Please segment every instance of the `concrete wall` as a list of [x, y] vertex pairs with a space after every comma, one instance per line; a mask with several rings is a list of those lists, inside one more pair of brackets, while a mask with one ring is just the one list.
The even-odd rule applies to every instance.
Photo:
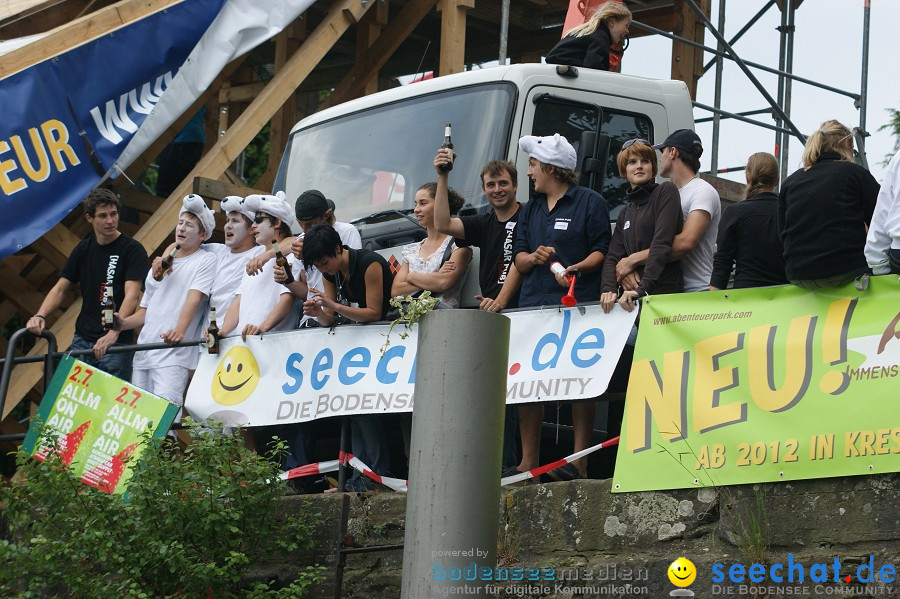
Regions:
[[[768, 594], [752, 591], [726, 579], [720, 586], [733, 586], [731, 595], [720, 594], [711, 579], [713, 563], [723, 563], [725, 575], [734, 562], [766, 564], [787, 563], [789, 554], [804, 567], [804, 583], [784, 584], [798, 591], [807, 586], [808, 596], [838, 596], [845, 597], [900, 596], [900, 582], [859, 584], [856, 569], [872, 557], [876, 573], [883, 564], [892, 564], [900, 581], [900, 513], [897, 508], [900, 474], [709, 489], [611, 495], [609, 481], [586, 480], [536, 485], [504, 490], [498, 511], [501, 527], [497, 548], [501, 566], [554, 568], [555, 582], [517, 582], [494, 595], [498, 597], [597, 597], [622, 596], [664, 598], [675, 588], [665, 575], [670, 562], [683, 555], [697, 565], [697, 579], [690, 587], [698, 597], [729, 596], [780, 596], [773, 587]], [[275, 565], [261, 575], [286, 575], [302, 563], [318, 562], [326, 567], [326, 581], [315, 590], [314, 597], [332, 597], [341, 499], [333, 495], [292, 497], [284, 499], [284, 510], [316, 510], [318, 548]], [[347, 543], [358, 546], [402, 543], [406, 495], [384, 492], [351, 496]], [[348, 556], [343, 585], [343, 597], [375, 599], [400, 597], [401, 550]], [[830, 582], [819, 587], [808, 578], [813, 563], [826, 563], [831, 582], [835, 556], [840, 560], [841, 583]], [[764, 587], [778, 586], [768, 581]], [[842, 581], [849, 574], [851, 583]]]

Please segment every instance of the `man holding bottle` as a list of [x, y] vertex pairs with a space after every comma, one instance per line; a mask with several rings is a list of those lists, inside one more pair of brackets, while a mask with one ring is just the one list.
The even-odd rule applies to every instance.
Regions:
[[[523, 279], [519, 303], [520, 308], [558, 305], [569, 284], [569, 277], [577, 276], [573, 294], [578, 302], [595, 301], [599, 296], [601, 268], [611, 239], [609, 211], [605, 199], [593, 190], [576, 185], [576, 151], [566, 138], [557, 134], [545, 137], [525, 136], [519, 140], [519, 147], [529, 155], [528, 177], [533, 181], [535, 193], [520, 215], [514, 244], [515, 264]], [[543, 404], [525, 404], [519, 410], [522, 457], [517, 470], [525, 471], [538, 467]], [[572, 403], [572, 416], [574, 432], [574, 452], [590, 447], [596, 405], [594, 401]], [[587, 458], [582, 458], [547, 474], [551, 478], [562, 480], [587, 477]], [[550, 265], [556, 260], [566, 267], [557, 273], [551, 272]]]
[[113, 192], [102, 188], [92, 190], [83, 201], [85, 217], [92, 227], [94, 233], [80, 242], [71, 253], [61, 272], [60, 278], [45, 298], [38, 312], [27, 321], [27, 329], [35, 334], [40, 334], [46, 327], [46, 319], [61, 306], [67, 292], [76, 283], [80, 285], [82, 305], [75, 324], [75, 332], [70, 350], [94, 349], [94, 357], [81, 355], [80, 359], [124, 380], [130, 381], [132, 373], [132, 354], [125, 352], [108, 354], [107, 350], [114, 345], [134, 344], [133, 332], [104, 329], [101, 317], [101, 310], [110, 295], [119, 315], [130, 316], [138, 306], [143, 281], [149, 268], [148, 256], [142, 245], [118, 230], [120, 201]]

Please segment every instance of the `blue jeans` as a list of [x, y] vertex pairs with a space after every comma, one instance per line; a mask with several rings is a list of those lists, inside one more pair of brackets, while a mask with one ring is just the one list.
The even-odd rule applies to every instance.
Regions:
[[[132, 368], [133, 352], [123, 352], [121, 353], [107, 353], [99, 360], [92, 354], [78, 356], [79, 360], [94, 366], [101, 370], [126, 381], [130, 382], [132, 375]], [[75, 334], [69, 351], [93, 349], [94, 343], [87, 340], [76, 334]], [[117, 347], [123, 345], [117, 343], [111, 347]]]
[[[356, 415], [350, 416], [352, 453], [368, 466], [375, 474], [386, 475], [390, 470], [390, 456], [386, 441], [386, 434], [380, 416], [376, 413], [366, 415]], [[354, 471], [351, 480], [362, 476], [358, 471]]]
[[900, 249], [890, 249], [888, 254], [890, 267], [891, 267], [891, 273], [896, 274], [900, 274]]

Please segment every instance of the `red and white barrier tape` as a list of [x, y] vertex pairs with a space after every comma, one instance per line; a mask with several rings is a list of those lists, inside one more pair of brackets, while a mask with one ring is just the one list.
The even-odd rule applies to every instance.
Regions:
[[[340, 452], [340, 459], [305, 465], [282, 473], [280, 478], [284, 480], [336, 471], [341, 463], [349, 465], [372, 480], [399, 492], [408, 492], [408, 480], [378, 475], [359, 459], [350, 453]], [[501, 486], [509, 485], [540, 476], [599, 450], [613, 446], [618, 445], [620, 437], [616, 437], [570, 455], [564, 458], [519, 474], [503, 478], [500, 482]]]

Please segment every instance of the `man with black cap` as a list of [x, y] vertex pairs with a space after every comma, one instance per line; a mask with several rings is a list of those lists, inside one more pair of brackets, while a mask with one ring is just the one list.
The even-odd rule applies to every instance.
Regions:
[[[721, 203], [718, 193], [710, 184], [698, 177], [703, 149], [701, 141], [695, 132], [688, 129], [680, 129], [669, 135], [664, 142], [653, 147], [661, 151], [660, 175], [669, 178], [679, 190], [684, 220], [683, 230], [674, 238], [670, 261], [681, 260], [685, 292], [702, 291], [708, 290], [712, 270], [715, 245], [721, 214]], [[627, 289], [635, 289], [639, 280], [634, 268], [645, 263], [649, 253], [648, 249], [634, 253], [619, 261], [616, 267], [617, 280]]]
[[[302, 192], [295, 204], [295, 214], [303, 234], [292, 240], [291, 251], [298, 260], [303, 260], [303, 237], [314, 224], [327, 224], [333, 227], [341, 239], [342, 245], [355, 249], [362, 249], [361, 237], [356, 227], [348, 223], [336, 222], [334, 215], [334, 202], [326, 198], [320, 190], [312, 189]], [[310, 291], [307, 300], [315, 299], [311, 289], [323, 290], [322, 274], [315, 268], [310, 268], [307, 272], [308, 284]], [[309, 318], [304, 316], [301, 327]]]

